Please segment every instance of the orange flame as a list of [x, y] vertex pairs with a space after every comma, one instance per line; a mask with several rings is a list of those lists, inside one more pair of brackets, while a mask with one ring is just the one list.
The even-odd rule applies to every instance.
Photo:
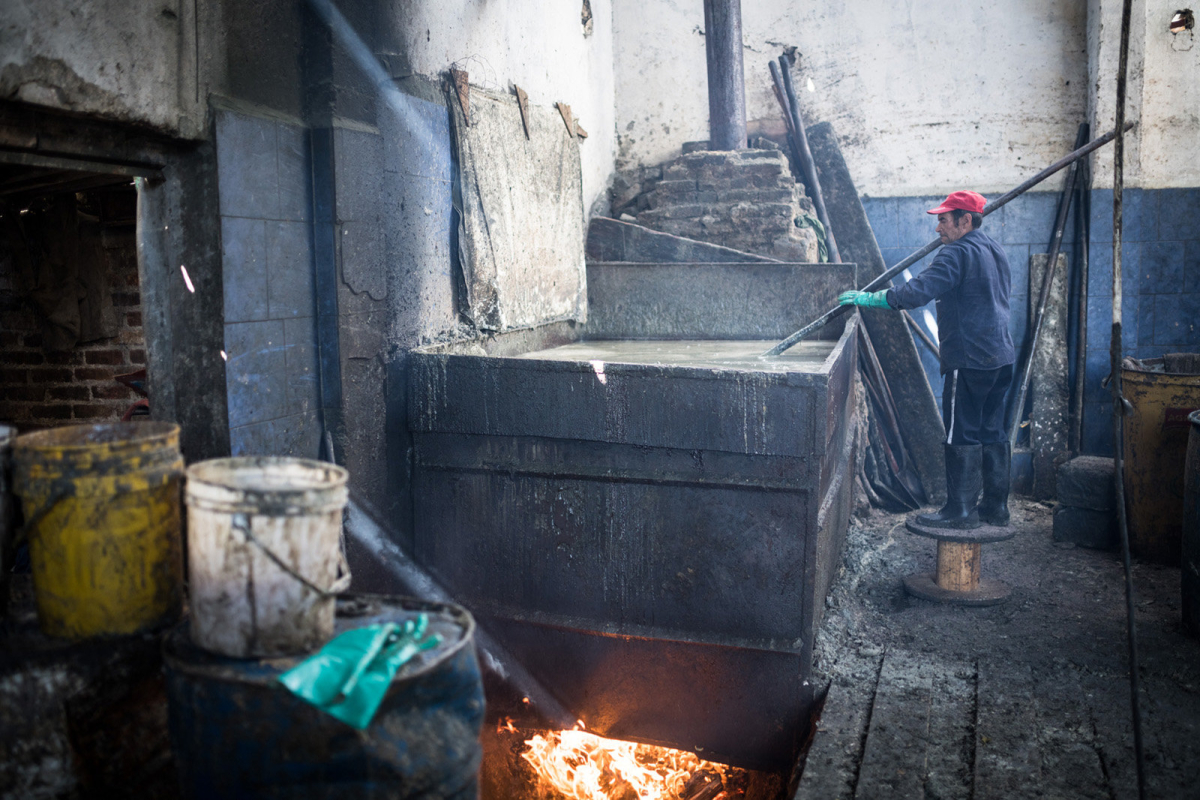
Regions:
[[576, 729], [535, 735], [524, 743], [529, 747], [521, 755], [534, 769], [540, 780], [570, 800], [610, 800], [621, 797], [635, 796], [641, 800], [677, 800], [694, 793], [693, 775], [703, 770], [711, 780], [724, 780], [735, 768], [702, 760], [690, 752], [632, 742], [608, 739], [583, 731], [581, 722]]

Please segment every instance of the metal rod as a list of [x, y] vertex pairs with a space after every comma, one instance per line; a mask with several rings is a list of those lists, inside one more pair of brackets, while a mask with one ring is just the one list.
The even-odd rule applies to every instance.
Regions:
[[906, 310], [902, 310], [902, 314], [914, 333], [940, 361], [940, 348], [924, 330], [919, 325], [913, 316]]
[[769, 61], [769, 69], [772, 77], [774, 93], [780, 106], [785, 124], [788, 142], [791, 150], [793, 168], [797, 173], [797, 178], [803, 181], [801, 164], [802, 160], [801, 149], [792, 120], [791, 107], [787, 98], [780, 69], [778, 63], [774, 61]]
[[1090, 202], [1091, 172], [1088, 161], [1080, 161], [1080, 173], [1077, 183], [1078, 200], [1076, 205], [1077, 221], [1077, 242], [1079, 249], [1076, 273], [1077, 288], [1076, 293], [1076, 328], [1075, 373], [1071, 410], [1068, 449], [1076, 454], [1082, 450], [1083, 408], [1085, 390], [1087, 341], [1088, 269], [1090, 240]]
[[746, 110], [744, 79], [742, 21], [740, 0], [703, 0], [709, 108], [710, 149], [724, 151], [745, 149], [747, 145]]
[[[1114, 453], [1116, 508], [1119, 526], [1126, 591], [1127, 638], [1131, 706], [1138, 794], [1139, 800], [1145, 800], [1146, 791], [1143, 741], [1140, 708], [1139, 673], [1134, 594], [1123, 476], [1123, 420], [1126, 402], [1122, 392], [1122, 266], [1121, 261], [1122, 237], [1124, 136], [1117, 136], [1114, 149], [1113, 226], [1112, 325], [1110, 339], [1110, 357]], [[1132, 0], [1123, 0], [1118, 71], [1116, 79], [1116, 130], [1124, 130], [1128, 60]]]
[[[1115, 129], [1062, 158], [985, 207], [983, 216], [990, 214], [1059, 171], [1113, 140], [1116, 136]], [[816, 320], [785, 339], [762, 355], [766, 357], [779, 355], [797, 343], [804, 336], [826, 325], [852, 306], [839, 306], [828, 311]], [[941, 246], [940, 238], [932, 241], [878, 276], [861, 289], [865, 291], [876, 289]], [[1124, 125], [1125, 130], [1132, 129], [1137, 123], [1129, 122]]]
[[[345, 528], [350, 538], [371, 554], [375, 563], [399, 583], [405, 592], [421, 599], [435, 602], [456, 603], [450, 593], [427, 572], [413, 561], [397, 543], [398, 537], [378, 519], [378, 513], [352, 490], [347, 509]], [[545, 717], [549, 723], [564, 728], [572, 728], [576, 721], [555, 696], [527, 671], [523, 665], [479, 624], [476, 639], [484, 667], [498, 675], [525, 698], [534, 709]]]
[[792, 157], [791, 161], [798, 180], [803, 180], [801, 147], [792, 120], [791, 106], [787, 98], [782, 76], [778, 63], [770, 60], [769, 67], [773, 83], [774, 92], [781, 109]]
[[830, 263], [841, 263], [840, 255], [823, 197], [822, 192], [793, 85], [791, 75], [790, 61], [786, 55], [780, 55], [779, 61], [786, 97], [788, 101], [792, 125], [798, 145], [801, 171], [819, 220], [825, 230], [829, 259]]
[[[769, 66], [776, 97], [780, 105], [788, 134], [790, 137], [793, 133], [793, 126], [791, 116], [791, 108], [786, 97], [782, 76], [778, 64], [774, 61], [770, 61]], [[798, 151], [797, 153], [797, 166], [799, 166]], [[795, 145], [794, 140], [791, 144]]]
[[[1078, 161], [1069, 168], [1060, 199], [1037, 304], [1032, 324], [1030, 340], [1018, 371], [1019, 383], [1009, 431], [1010, 447], [1015, 447], [1032, 373], [1033, 363], [1053, 282], [1067, 218], [1073, 197]], [[1089, 126], [1084, 122], [1079, 128], [1076, 141], [1076, 150], [1086, 142]]]

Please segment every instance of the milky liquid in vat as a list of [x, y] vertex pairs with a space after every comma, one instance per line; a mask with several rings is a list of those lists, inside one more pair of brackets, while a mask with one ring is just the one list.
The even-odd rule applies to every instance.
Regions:
[[737, 341], [690, 340], [599, 340], [571, 344], [549, 349], [520, 354], [523, 359], [685, 367], [764, 372], [801, 372], [818, 373], [837, 342], [827, 341], [801, 342], [783, 355], [762, 358], [762, 354], [778, 342], [761, 340]]

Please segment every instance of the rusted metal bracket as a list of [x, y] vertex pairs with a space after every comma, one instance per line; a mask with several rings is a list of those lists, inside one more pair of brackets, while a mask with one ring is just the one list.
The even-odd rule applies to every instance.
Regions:
[[456, 68], [451, 68], [450, 73], [455, 85], [457, 94], [464, 117], [465, 124], [470, 125], [469, 108], [469, 93], [468, 72], [464, 70], [460, 70]]
[[513, 87], [517, 100], [520, 112], [525, 135], [527, 140], [531, 138], [529, 126], [528, 94], [520, 87], [515, 85]]
[[557, 102], [556, 107], [559, 111], [566, 126], [569, 134], [573, 139], [576, 135], [575, 126], [570, 106], [561, 102]]

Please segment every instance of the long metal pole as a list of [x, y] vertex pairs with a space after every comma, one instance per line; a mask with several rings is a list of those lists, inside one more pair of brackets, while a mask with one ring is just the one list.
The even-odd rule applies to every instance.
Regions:
[[828, 249], [829, 261], [833, 263], [841, 263], [840, 254], [825, 204], [814, 161], [809, 145], [792, 80], [790, 61], [786, 55], [780, 55], [779, 62], [785, 91], [788, 102], [792, 125], [799, 151], [801, 171], [813, 202], [818, 218], [825, 230]]
[[1075, 376], [1070, 421], [1069, 449], [1073, 454], [1082, 451], [1083, 408], [1086, 376], [1088, 281], [1090, 234], [1090, 204], [1091, 172], [1087, 159], [1080, 162], [1080, 175], [1077, 181], [1077, 189], [1079, 196], [1077, 203], [1077, 241], [1080, 248], [1076, 273], [1076, 331]]
[[[1126, 402], [1122, 390], [1122, 233], [1124, 135], [1117, 137], [1114, 147], [1112, 321], [1110, 344], [1111, 389], [1113, 406], [1112, 418], [1114, 447], [1116, 510], [1119, 526], [1125, 582], [1126, 598], [1128, 662], [1138, 795], [1139, 800], [1145, 800], [1146, 793], [1143, 743], [1140, 708], [1139, 673], [1134, 594], [1123, 476], [1123, 420]], [[1124, 129], [1132, 0], [1124, 0], [1120, 36], [1119, 61], [1116, 85], [1116, 130]]]
[[[379, 519], [379, 514], [352, 489], [344, 531], [358, 546], [371, 553], [377, 565], [399, 583], [403, 592], [427, 601], [449, 603], [458, 603], [440, 583], [408, 556], [396, 542], [397, 538]], [[563, 728], [573, 728], [577, 718], [569, 713], [556, 697], [525, 669], [524, 665], [480, 625], [476, 630], [476, 640], [485, 668], [499, 676], [551, 724]]]
[[710, 149], [723, 151], [745, 149], [747, 145], [746, 112], [743, 59], [742, 25], [740, 0], [704, 0], [705, 35], [707, 66], [709, 108]]
[[[1059, 255], [1067, 217], [1073, 198], [1078, 162], [1074, 162], [1069, 169], [1060, 200], [1048, 254], [1047, 264], [1044, 272], [1032, 327], [1030, 342], [1018, 374], [1019, 382], [1009, 433], [1010, 447], [1015, 447], [1032, 373], [1032, 368]], [[1087, 141], [1088, 124], [1080, 124], [1077, 136], [1076, 150]]]
[[903, 310], [901, 313], [913, 332], [940, 361], [940, 348], [922, 328], [907, 310]]
[[[988, 215], [1064, 168], [1113, 140], [1117, 136], [1114, 130], [1065, 156], [985, 207], [983, 215]], [[855, 306], [845, 305], [832, 308], [816, 320], [791, 335], [762, 355], [766, 357], [779, 355], [797, 343], [806, 335], [824, 326], [842, 314], [851, 310]], [[878, 276], [863, 287], [864, 291], [876, 289], [941, 246], [940, 238], [932, 241]], [[1131, 122], [1124, 125], [1125, 130], [1133, 128], [1136, 124]]]

